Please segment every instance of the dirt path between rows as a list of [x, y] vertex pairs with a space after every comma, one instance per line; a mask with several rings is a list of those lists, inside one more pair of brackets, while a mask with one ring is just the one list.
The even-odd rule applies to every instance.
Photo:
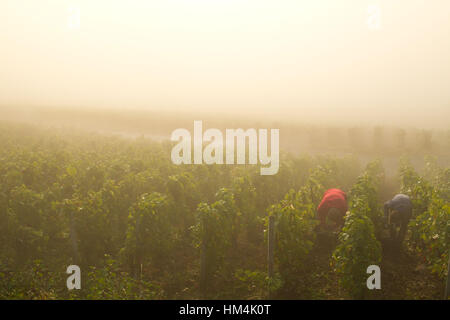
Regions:
[[[405, 246], [401, 249], [393, 249], [389, 242], [383, 241], [382, 261], [380, 266], [381, 272], [381, 290], [373, 290], [368, 293], [367, 299], [386, 300], [414, 300], [418, 299], [423, 300], [435, 300], [443, 299], [445, 288], [445, 282], [430, 272], [422, 261], [413, 252], [409, 252]], [[320, 299], [330, 300], [352, 299], [339, 284], [339, 278], [330, 265], [331, 256], [334, 249], [334, 244], [316, 246], [311, 252], [309, 256], [304, 274], [294, 283], [290, 283], [277, 295], [276, 299]]]

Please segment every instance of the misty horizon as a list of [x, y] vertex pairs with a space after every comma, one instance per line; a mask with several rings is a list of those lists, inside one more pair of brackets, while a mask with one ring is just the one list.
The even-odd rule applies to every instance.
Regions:
[[[352, 1], [337, 2], [326, 0], [310, 3], [303, 1], [232, 1], [174, 0], [162, 2], [136, 1], [119, 2], [99, 1], [46, 1], [38, 2], [24, 1], [3, 1], [0, 5], [0, 39], [2, 43], [0, 83], [2, 87], [0, 106], [37, 106], [75, 108], [93, 108], [207, 113], [240, 117], [267, 117], [311, 123], [390, 125], [445, 129], [450, 127], [450, 40], [450, 4], [447, 0], [425, 4], [420, 1], [361, 1], [356, 4]], [[376, 30], [370, 30], [371, 13], [367, 9], [374, 4], [380, 7], [380, 27]]]

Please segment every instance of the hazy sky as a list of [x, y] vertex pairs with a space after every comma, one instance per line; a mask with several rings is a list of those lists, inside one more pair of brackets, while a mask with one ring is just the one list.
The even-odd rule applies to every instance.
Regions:
[[94, 106], [200, 109], [234, 112], [248, 112], [334, 118], [372, 118], [409, 119], [425, 125], [450, 126], [450, 0], [388, 0], [384, 1], [348, 0], [116, 0], [65, 1], [61, 0], [0, 0], [0, 104], [21, 104], [63, 106]]

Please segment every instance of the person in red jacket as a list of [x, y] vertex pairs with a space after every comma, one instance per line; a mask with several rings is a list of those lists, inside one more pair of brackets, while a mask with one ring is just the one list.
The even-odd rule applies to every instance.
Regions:
[[344, 216], [348, 210], [347, 197], [345, 192], [339, 189], [330, 189], [325, 192], [322, 200], [318, 207], [317, 212], [317, 218], [319, 219], [321, 228], [327, 230], [338, 230], [343, 226], [344, 222]]

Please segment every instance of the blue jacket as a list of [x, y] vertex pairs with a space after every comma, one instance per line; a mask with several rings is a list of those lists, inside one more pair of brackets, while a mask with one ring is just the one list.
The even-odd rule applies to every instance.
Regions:
[[411, 218], [412, 214], [412, 203], [409, 197], [409, 196], [402, 194], [398, 194], [391, 200], [387, 201], [384, 205], [384, 212], [386, 217], [388, 216], [389, 210], [397, 211], [398, 213], [401, 217], [397, 217], [402, 220], [406, 220], [407, 221]]

